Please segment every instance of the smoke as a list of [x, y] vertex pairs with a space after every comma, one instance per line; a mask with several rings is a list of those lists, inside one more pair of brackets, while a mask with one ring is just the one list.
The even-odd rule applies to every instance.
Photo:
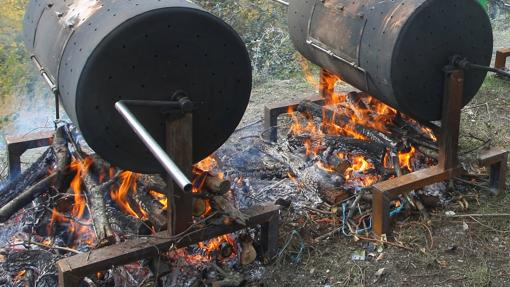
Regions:
[[5, 102], [2, 106], [2, 116], [6, 119], [0, 129], [0, 150], [5, 150], [6, 145], [5, 136], [22, 136], [29, 133], [39, 131], [51, 129], [54, 127], [55, 111], [54, 100], [54, 96], [45, 85], [42, 80], [34, 80], [34, 82], [28, 83], [27, 86], [18, 88]]

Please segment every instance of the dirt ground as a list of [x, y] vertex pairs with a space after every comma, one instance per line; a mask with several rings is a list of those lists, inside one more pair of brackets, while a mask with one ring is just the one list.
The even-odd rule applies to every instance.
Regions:
[[[396, 223], [393, 236], [387, 244], [381, 245], [375, 242], [337, 235], [320, 240], [316, 238], [336, 228], [325, 219], [326, 215], [298, 216], [289, 210], [284, 210], [280, 236], [281, 256], [267, 268], [265, 286], [446, 286], [510, 286], [510, 197], [491, 197], [481, 188], [473, 187], [472, 196], [466, 198], [469, 204], [467, 209], [455, 203], [450, 206], [433, 211], [432, 221], [427, 225], [414, 215]], [[487, 78], [481, 91], [464, 110], [461, 131], [461, 151], [469, 151], [490, 140], [489, 145], [510, 149], [510, 82], [492, 76]], [[239, 126], [245, 126], [262, 119], [264, 105], [306, 97], [315, 94], [317, 89], [299, 77], [295, 79], [272, 81], [255, 86], [248, 110]], [[507, 215], [494, 217], [476, 217], [454, 218], [445, 216], [445, 211], [453, 211], [459, 214], [471, 214], [494, 213]], [[510, 46], [510, 32], [496, 32], [496, 47]], [[352, 255], [365, 251], [366, 260], [353, 260]], [[0, 165], [0, 174], [5, 172], [5, 165]], [[343, 85], [345, 91], [353, 88]]]
[[[466, 209], [455, 203], [450, 206], [433, 211], [432, 221], [428, 226], [419, 220], [419, 216], [411, 216], [398, 223], [389, 244], [380, 245], [373, 242], [337, 235], [318, 241], [313, 239], [335, 228], [320, 216], [297, 216], [290, 211], [285, 211], [280, 241], [284, 249], [280, 258], [270, 266], [265, 283], [269, 286], [510, 286], [510, 198], [488, 196], [484, 190], [475, 187], [466, 198], [470, 206]], [[480, 146], [484, 142], [488, 145], [510, 148], [510, 82], [490, 76], [477, 96], [464, 110], [461, 131], [461, 153], [470, 151]], [[255, 87], [249, 107], [240, 127], [261, 120], [263, 105], [286, 100], [299, 99], [316, 93], [313, 86], [303, 80], [295, 79], [268, 83]], [[508, 215], [497, 217], [477, 217], [453, 218], [444, 216], [446, 211], [453, 211], [460, 214], [495, 213]], [[364, 251], [366, 255], [366, 260], [354, 261], [352, 255]], [[343, 85], [344, 90], [353, 89]]]

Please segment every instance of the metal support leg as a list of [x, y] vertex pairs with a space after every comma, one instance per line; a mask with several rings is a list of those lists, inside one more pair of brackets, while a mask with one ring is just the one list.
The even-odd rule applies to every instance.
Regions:
[[263, 248], [264, 252], [263, 257], [270, 260], [276, 256], [278, 251], [279, 222], [279, 213], [275, 212], [268, 220], [266, 223], [261, 224], [261, 244]]
[[[193, 160], [192, 155], [193, 139], [192, 130], [193, 122], [191, 112], [179, 118], [167, 120], [166, 127], [166, 146], [167, 152], [177, 165], [188, 178], [192, 178], [192, 170]], [[176, 235], [186, 230], [193, 223], [192, 214], [192, 210], [193, 200], [191, 192], [185, 192], [176, 185], [170, 177], [168, 177], [167, 184], [168, 192], [167, 197], [170, 203], [170, 208], [168, 214], [168, 231], [170, 235]], [[181, 136], [172, 136], [178, 134]]]
[[399, 177], [375, 184], [372, 188], [373, 194], [373, 230], [376, 236], [390, 235], [391, 230], [390, 225], [389, 209], [391, 200], [398, 198], [399, 195], [406, 194], [413, 190], [419, 189], [431, 184], [449, 179], [460, 174], [462, 170], [458, 166], [458, 142], [460, 126], [460, 120], [463, 98], [464, 70], [456, 69], [447, 69], [445, 72], [445, 91], [443, 99], [442, 119], [440, 132], [439, 155], [439, 162], [437, 166], [424, 169]]
[[46, 131], [44, 132], [32, 133], [24, 136], [18, 137], [6, 137], [8, 158], [9, 174], [9, 178], [13, 179], [21, 173], [21, 157], [27, 150], [51, 145], [53, 139], [54, 131]]
[[488, 167], [489, 171], [489, 186], [494, 195], [500, 195], [504, 194], [506, 185], [507, 164], [508, 156], [508, 151], [503, 149], [495, 148], [488, 150], [479, 155], [478, 160], [480, 165]]
[[508, 57], [510, 57], [510, 48], [502, 48], [504, 49], [500, 49], [496, 52], [495, 65], [494, 67], [497, 69], [505, 69], [506, 67], [506, 62]]
[[283, 103], [279, 103], [267, 106], [265, 106], [264, 111], [264, 130], [268, 132], [267, 140], [273, 142], [277, 142], [278, 130], [277, 132], [278, 117], [283, 114], [287, 113], [290, 111], [295, 111], [299, 105], [303, 100], [308, 100], [318, 104], [323, 105], [324, 103], [324, 98], [321, 96], [314, 96], [308, 98], [291, 101]]
[[387, 196], [384, 191], [381, 191], [374, 187], [372, 190], [373, 201], [372, 199], [373, 207], [373, 230], [376, 235], [381, 236], [385, 234], [388, 235], [390, 234], [390, 220], [389, 216], [390, 210], [390, 200]]

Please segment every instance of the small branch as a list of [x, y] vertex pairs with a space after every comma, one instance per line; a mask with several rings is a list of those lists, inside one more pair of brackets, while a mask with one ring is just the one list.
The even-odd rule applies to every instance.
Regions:
[[447, 217], [455, 218], [474, 217], [510, 217], [510, 214], [508, 213], [494, 213], [490, 214], [464, 214], [448, 215], [444, 217]]

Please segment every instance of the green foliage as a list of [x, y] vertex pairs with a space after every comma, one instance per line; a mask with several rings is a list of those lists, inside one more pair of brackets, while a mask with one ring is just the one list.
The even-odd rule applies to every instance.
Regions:
[[22, 43], [22, 19], [27, 0], [2, 0], [0, 7], [0, 100], [2, 105], [9, 100], [9, 96], [25, 90], [33, 80], [34, 75], [32, 67], [29, 64], [29, 59]]
[[198, 0], [197, 3], [224, 20], [232, 26], [241, 36], [245, 42], [251, 57], [256, 82], [277, 78], [283, 79], [295, 75], [300, 69], [299, 65], [295, 60], [295, 51], [289, 37], [287, 27], [287, 9], [277, 3], [266, 0]]

